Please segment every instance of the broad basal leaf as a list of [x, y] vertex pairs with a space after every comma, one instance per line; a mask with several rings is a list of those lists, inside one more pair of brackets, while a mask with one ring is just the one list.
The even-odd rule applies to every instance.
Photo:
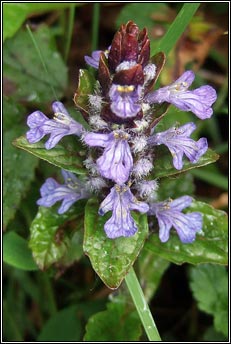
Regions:
[[42, 329], [37, 339], [38, 342], [46, 342], [50, 341], [57, 342], [75, 342], [81, 340], [81, 322], [78, 316], [78, 307], [75, 305], [63, 309], [54, 314], [46, 323]]
[[58, 266], [61, 266], [61, 268], [66, 267], [68, 267], [81, 258], [83, 254], [83, 227], [84, 229], [83, 217], [79, 217], [76, 221], [76, 231], [73, 235], [70, 240], [70, 244], [67, 251], [66, 252], [59, 262]]
[[3, 163], [4, 167], [3, 176], [3, 209], [4, 215], [3, 217], [4, 227], [6, 227], [10, 220], [13, 219], [23, 197], [25, 197], [30, 185], [34, 178], [35, 169], [38, 164], [38, 159], [23, 152], [15, 148], [12, 144], [12, 140], [19, 135], [23, 129], [22, 125], [14, 126], [12, 122], [12, 129], [4, 133], [3, 144]]
[[[61, 98], [67, 85], [67, 68], [55, 46], [54, 38], [50, 29], [42, 25], [33, 35], [37, 45], [38, 46], [46, 66], [46, 72], [43, 65], [43, 63], [30, 36], [26, 30], [18, 31], [14, 37], [6, 41], [4, 46], [3, 65], [3, 69], [4, 77], [8, 79], [14, 87], [11, 86], [12, 94], [16, 100], [21, 100], [39, 103], [46, 102], [50, 102], [56, 98]], [[56, 97], [53, 91], [54, 90], [56, 94]]]
[[92, 316], [89, 320], [86, 327], [86, 333], [84, 337], [84, 341], [95, 341], [95, 340], [103, 342], [119, 342], [134, 341], [139, 340], [142, 333], [141, 324], [136, 312], [130, 309], [126, 303], [126, 301], [121, 298], [117, 298], [112, 302], [107, 304], [107, 310], [98, 313]]
[[3, 40], [13, 36], [23, 23], [27, 16], [32, 13], [42, 12], [56, 10], [61, 10], [67, 7], [81, 5], [79, 4], [73, 4], [68, 2], [62, 3], [42, 3], [44, 2], [36, 3], [27, 3], [4, 3], [3, 10]]
[[21, 126], [25, 126], [25, 115], [26, 111], [25, 107], [20, 104], [15, 102], [15, 100], [9, 97], [4, 96], [3, 99], [3, 109], [2, 113], [3, 121], [3, 132], [5, 132], [12, 129], [12, 126]]
[[173, 229], [171, 229], [171, 233], [169, 241], [165, 243], [161, 243], [157, 233], [149, 237], [149, 240], [144, 247], [163, 258], [177, 264], [187, 263], [196, 264], [204, 263], [227, 264], [228, 260], [228, 231], [227, 214], [223, 211], [217, 210], [205, 203], [196, 201], [187, 209], [187, 213], [194, 212], [194, 211], [201, 212], [203, 216], [203, 231], [197, 234], [196, 239], [192, 244], [182, 244], [177, 235]]
[[45, 149], [44, 143], [40, 142], [33, 144], [29, 144], [25, 136], [22, 136], [14, 140], [13, 144], [17, 147], [25, 150], [40, 158], [41, 159], [45, 160], [51, 164], [55, 165], [61, 168], [77, 174], [85, 174], [86, 172], [83, 166], [83, 161], [85, 158], [85, 152], [77, 137], [66, 137], [56, 146], [50, 150]]
[[[60, 204], [54, 206], [50, 208], [40, 207], [37, 214], [30, 227], [31, 236], [30, 237], [29, 246], [32, 250], [33, 257], [40, 269], [46, 269], [54, 263], [58, 263], [57, 266], [67, 267], [80, 258], [82, 254], [82, 248], [80, 248], [80, 242], [82, 242], [82, 237], [83, 223], [82, 219], [84, 212], [85, 200], [80, 200], [65, 213], [60, 215], [56, 212]], [[76, 250], [80, 252], [74, 252], [74, 246]], [[76, 234], [82, 232], [78, 235]]]
[[33, 260], [31, 252], [28, 247], [28, 242], [23, 238], [16, 233], [14, 232], [10, 232], [3, 235], [3, 261], [8, 264], [14, 267], [19, 269], [31, 271], [32, 270], [37, 270], [38, 268]]
[[98, 211], [99, 205], [96, 200], [89, 200], [86, 206], [85, 213], [85, 223], [84, 246], [84, 251], [90, 258], [93, 268], [107, 286], [112, 289], [118, 288], [129, 269], [133, 264], [137, 257], [142, 247], [147, 236], [148, 228], [146, 216], [144, 215], [133, 213], [133, 216], [138, 226], [138, 231], [134, 236], [127, 238], [122, 237], [115, 239], [111, 239], [107, 238], [103, 228], [106, 221], [111, 216], [99, 216]]
[[63, 257], [67, 250], [70, 244], [70, 241], [68, 237], [62, 227], [67, 220], [68, 220], [70, 215], [69, 212], [61, 215], [57, 214], [54, 208], [50, 208], [40, 207], [38, 212], [30, 227], [31, 236], [30, 237], [29, 246], [32, 251], [33, 257], [40, 269], [44, 269], [49, 267], [54, 263], [59, 261]]
[[217, 331], [221, 331], [225, 336], [228, 336], [228, 276], [227, 271], [225, 267], [216, 265], [207, 264], [191, 268], [190, 277], [191, 280], [190, 285], [194, 296], [198, 303], [199, 309], [205, 312], [214, 316], [214, 324]]

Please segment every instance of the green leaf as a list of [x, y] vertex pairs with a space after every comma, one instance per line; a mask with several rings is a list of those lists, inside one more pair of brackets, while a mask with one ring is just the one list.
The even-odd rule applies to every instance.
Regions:
[[107, 310], [98, 313], [92, 316], [89, 320], [86, 327], [86, 333], [84, 337], [84, 341], [95, 341], [95, 340], [103, 342], [117, 342], [138, 341], [142, 333], [141, 324], [136, 312], [129, 309], [126, 303], [121, 301], [121, 298], [115, 298], [118, 300], [107, 304]]
[[82, 199], [72, 206], [70, 210], [63, 214], [57, 214], [58, 204], [50, 208], [40, 207], [37, 214], [30, 227], [31, 236], [30, 237], [29, 246], [32, 250], [33, 257], [40, 269], [45, 269], [56, 263], [57, 266], [68, 266], [81, 257], [83, 252], [81, 247], [80, 247], [83, 240], [82, 237], [83, 221], [84, 209], [86, 201]]
[[30, 227], [31, 237], [30, 236], [29, 246], [32, 251], [33, 257], [39, 268], [43, 270], [49, 267], [54, 263], [58, 262], [64, 255], [67, 251], [70, 244], [69, 239], [63, 230], [62, 227], [69, 218], [71, 214], [68, 212], [64, 214], [60, 215], [55, 212], [53, 208], [48, 208], [40, 207], [38, 212]]
[[138, 258], [139, 277], [140, 283], [142, 286], [143, 292], [145, 296], [146, 301], [149, 302], [157, 289], [165, 272], [169, 266], [170, 262], [154, 254], [149, 250], [147, 250], [143, 249], [140, 254]]
[[92, 264], [93, 268], [107, 286], [112, 289], [118, 288], [129, 269], [133, 264], [137, 257], [142, 247], [147, 236], [148, 228], [146, 216], [144, 215], [133, 213], [133, 216], [139, 228], [137, 232], [134, 236], [127, 238], [121, 237], [113, 240], [106, 237], [104, 230], [104, 224], [111, 215], [104, 216], [102, 217], [98, 215], [98, 210], [99, 206], [96, 200], [93, 199], [88, 201], [85, 210], [85, 221], [84, 248], [85, 253], [88, 255]]
[[182, 196], [186, 195], [191, 195], [194, 193], [195, 189], [194, 181], [193, 176], [189, 173], [185, 173], [183, 174], [176, 176], [178, 177], [162, 178], [160, 181], [158, 191], [158, 199], [161, 200], [165, 200], [169, 198], [173, 199]]
[[77, 306], [72, 306], [65, 308], [53, 315], [46, 323], [42, 329], [36, 341], [43, 342], [64, 342], [79, 341], [81, 338], [81, 323], [79, 318], [78, 320], [78, 310]]
[[27, 241], [14, 232], [10, 232], [3, 235], [3, 261], [8, 264], [16, 268], [29, 271], [36, 270], [38, 269], [32, 257], [31, 251], [29, 250]]
[[203, 231], [197, 234], [196, 239], [192, 244], [185, 244], [181, 243], [176, 233], [172, 229], [169, 241], [165, 243], [161, 243], [157, 234], [150, 236], [148, 241], [144, 247], [150, 250], [157, 255], [165, 259], [177, 264], [189, 263], [193, 264], [208, 263], [221, 264], [226, 265], [228, 260], [227, 254], [228, 250], [228, 231], [227, 214], [223, 211], [214, 209], [213, 207], [205, 203], [194, 201], [192, 205], [187, 208], [187, 213], [194, 212], [201, 212], [203, 216]]
[[93, 93], [95, 86], [95, 79], [92, 73], [87, 70], [81, 69], [79, 71], [78, 85], [74, 97], [74, 101], [76, 105], [86, 119], [88, 117], [89, 109], [89, 94], [93, 94]]
[[4, 117], [6, 120], [5, 129], [9, 129], [4, 133], [3, 142], [3, 163], [4, 167], [3, 176], [3, 208], [4, 216], [3, 220], [5, 228], [11, 219], [13, 219], [23, 197], [25, 197], [30, 185], [34, 178], [35, 169], [38, 164], [38, 159], [16, 149], [12, 144], [12, 140], [20, 134], [24, 130], [22, 125], [20, 123], [20, 112], [22, 108], [15, 105], [14, 102], [10, 101], [9, 102], [4, 100]]
[[44, 143], [40, 142], [33, 144], [29, 144], [25, 136], [22, 136], [14, 140], [13, 144], [17, 147], [27, 151], [31, 153], [37, 157], [46, 161], [53, 165], [57, 166], [61, 168], [77, 174], [86, 174], [86, 170], [83, 166], [83, 161], [85, 158], [85, 152], [79, 140], [75, 137], [66, 137], [57, 145], [52, 149], [48, 150], [44, 147]]
[[203, 337], [202, 341], [205, 342], [225, 342], [227, 341], [227, 337], [224, 336], [221, 332], [217, 332], [214, 328], [215, 327], [211, 326], [207, 328], [203, 335]]
[[25, 125], [25, 115], [26, 109], [20, 104], [15, 102], [12, 98], [3, 96], [3, 101], [3, 132], [5, 132], [12, 129], [12, 126]]
[[163, 37], [158, 44], [158, 46], [154, 45], [153, 48], [151, 44], [151, 51], [152, 53], [156, 53], [160, 51], [162, 51], [167, 55], [176, 44], [178, 40], [184, 32], [186, 28], [190, 22], [193, 16], [197, 10], [200, 5], [200, 3], [184, 3], [184, 4], [181, 9], [174, 21], [169, 28], [167, 32]]
[[63, 96], [67, 83], [67, 69], [59, 53], [56, 48], [55, 43], [50, 30], [45, 26], [41, 26], [33, 35], [34, 38], [41, 52], [47, 71], [45, 71], [39, 55], [28, 32], [21, 30], [12, 38], [6, 41], [4, 46], [3, 65], [3, 69], [4, 77], [12, 84], [11, 88], [14, 99], [37, 103], [50, 102], [51, 100], [51, 90], [54, 90], [59, 99]]
[[156, 154], [156, 161], [152, 175], [152, 178], [160, 178], [172, 176], [188, 171], [192, 169], [207, 165], [214, 162], [218, 160], [219, 157], [220, 156], [210, 149], [208, 149], [206, 153], [201, 157], [197, 163], [192, 164], [189, 160], [185, 159], [183, 167], [181, 170], [176, 170], [173, 165], [172, 162], [172, 157], [169, 151], [163, 147], [157, 147]]
[[76, 231], [70, 240], [70, 244], [67, 251], [66, 252], [59, 262], [59, 266], [69, 267], [70, 266], [75, 262], [79, 260], [83, 255], [83, 218], [80, 218], [78, 221], [77, 227], [78, 226], [80, 222], [82, 225], [80, 229]]
[[13, 36], [23, 23], [29, 14], [32, 13], [44, 12], [48, 11], [65, 9], [67, 7], [75, 6], [78, 4], [72, 4], [67, 2], [65, 3], [43, 3], [5, 3], [3, 5], [3, 42], [7, 38], [9, 38]]
[[227, 192], [229, 187], [228, 182], [228, 178], [222, 174], [218, 171], [216, 171], [214, 172], [207, 168], [202, 168], [204, 169], [195, 170], [195, 168], [192, 172], [192, 175], [206, 182], [223, 189]]
[[205, 312], [214, 316], [214, 323], [216, 331], [221, 331], [224, 335], [228, 337], [228, 277], [227, 270], [222, 266], [214, 265], [210, 265], [206, 264], [208, 265], [203, 265], [192, 268], [190, 272], [190, 286], [193, 292], [194, 298], [198, 301], [198, 305], [199, 309]]

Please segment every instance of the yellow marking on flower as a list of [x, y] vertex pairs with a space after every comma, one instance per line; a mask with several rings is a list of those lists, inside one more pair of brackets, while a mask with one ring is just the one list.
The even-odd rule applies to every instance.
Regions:
[[188, 87], [188, 83], [186, 82], [181, 82], [175, 85], [175, 90], [177, 91], [181, 91], [183, 87], [183, 89], [184, 89]]
[[60, 123], [69, 125], [70, 123], [70, 119], [64, 114], [60, 112], [55, 112], [57, 113], [54, 113], [53, 119], [58, 122], [60, 122]]
[[67, 183], [66, 183], [69, 188], [72, 189], [78, 189], [79, 188], [79, 184], [77, 182], [73, 182], [73, 180], [69, 179], [71, 180], [67, 180]]
[[121, 187], [117, 184], [116, 183], [115, 188], [116, 192], [119, 193], [121, 192]]
[[175, 134], [177, 135], [181, 135], [182, 133], [182, 129], [181, 131], [178, 127], [174, 127]]
[[126, 132], [116, 131], [113, 133], [115, 139], [123, 139], [128, 140], [129, 138], [129, 136]]
[[130, 93], [130, 92], [134, 91], [135, 87], [134, 85], [127, 85], [121, 86], [123, 85], [118, 85], [117, 87], [117, 91], [126, 93]]

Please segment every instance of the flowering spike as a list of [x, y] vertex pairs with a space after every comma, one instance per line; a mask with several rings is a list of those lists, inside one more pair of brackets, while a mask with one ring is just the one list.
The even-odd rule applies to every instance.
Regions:
[[[88, 133], [70, 116], [62, 103], [58, 102], [53, 103], [54, 118], [50, 119], [40, 111], [36, 111], [29, 115], [27, 122], [30, 129], [26, 135], [30, 144], [40, 141], [46, 134], [50, 136], [44, 147], [51, 149], [66, 135], [76, 135], [81, 137], [83, 143], [89, 145], [88, 154], [83, 161], [89, 176], [83, 182], [70, 172], [63, 171], [64, 184], [60, 184], [50, 177], [41, 188], [41, 197], [38, 201], [39, 205], [50, 206], [59, 201], [63, 201], [58, 213], [63, 213], [75, 202], [79, 199], [89, 197], [91, 192], [98, 192], [100, 196], [105, 194], [110, 187], [110, 192], [101, 204], [99, 210], [100, 216], [112, 210], [111, 218], [106, 222], [104, 228], [108, 238], [127, 237], [134, 235], [137, 230], [137, 226], [130, 212], [134, 210], [144, 213], [149, 211], [149, 215], [155, 215], [158, 221], [160, 229], [160, 240], [164, 242], [168, 240], [171, 227], [175, 228], [182, 242], [192, 242], [195, 238], [196, 234], [202, 227], [202, 215], [196, 212], [183, 215], [182, 210], [191, 204], [192, 198], [188, 196], [183, 196], [173, 201], [156, 202], [158, 185], [156, 180], [149, 180], [148, 176], [157, 162], [153, 146], [165, 145], [172, 155], [173, 166], [178, 170], [182, 170], [184, 154], [191, 163], [196, 163], [208, 148], [207, 138], [201, 138], [196, 142], [190, 136], [196, 128], [195, 123], [188, 123], [159, 133], [157, 125], [163, 118], [171, 103], [183, 111], [192, 111], [201, 119], [209, 118], [212, 114], [212, 105], [216, 99], [216, 92], [211, 86], [202, 86], [194, 90], [188, 90], [195, 78], [193, 71], [186, 71], [172, 84], [153, 91], [154, 85], [165, 63], [166, 58], [164, 53], [160, 52], [150, 58], [150, 43], [146, 29], [140, 30], [132, 20], [121, 26], [114, 36], [111, 46], [105, 51], [97, 50], [93, 52], [91, 56], [85, 56], [86, 63], [98, 70], [97, 81], [87, 70], [80, 70], [77, 90], [74, 96], [74, 101], [91, 128]], [[137, 200], [129, 188], [130, 184], [136, 192]], [[144, 200], [150, 204], [142, 202], [138, 199]]]

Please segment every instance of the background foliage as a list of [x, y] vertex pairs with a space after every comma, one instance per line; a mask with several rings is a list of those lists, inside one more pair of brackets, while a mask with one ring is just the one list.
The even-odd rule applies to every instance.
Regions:
[[[3, 69], [4, 73], [3, 120], [4, 137], [3, 142], [3, 204], [4, 216], [3, 255], [4, 261], [3, 284], [4, 341], [124, 341], [147, 340], [131, 299], [122, 280], [136, 257], [135, 268], [146, 298], [149, 303], [163, 341], [197, 341], [228, 340], [228, 302], [227, 247], [228, 131], [227, 93], [228, 49], [227, 37], [224, 33], [228, 27], [228, 3], [202, 3], [194, 16], [196, 8], [185, 13], [184, 18], [190, 22], [186, 30], [182, 22], [176, 23], [173, 31], [168, 30], [181, 7], [180, 3], [140, 3], [129, 4], [107, 3], [103, 4], [37, 3], [14, 4], [3, 3], [3, 36], [4, 42]], [[208, 137], [211, 149], [199, 163], [200, 168], [192, 170], [190, 165], [185, 165], [184, 173], [177, 174], [160, 155], [155, 177], [159, 178], [160, 198], [177, 197], [186, 194], [193, 195], [197, 200], [188, 211], [202, 211], [205, 225], [197, 241], [191, 245], [182, 245], [174, 234], [168, 243], [161, 245], [156, 233], [148, 233], [146, 216], [139, 216], [139, 224], [143, 230], [125, 244], [108, 240], [102, 249], [100, 235], [91, 235], [95, 228], [100, 229], [103, 224], [95, 216], [97, 200], [78, 202], [67, 214], [54, 216], [54, 209], [37, 208], [36, 201], [39, 197], [39, 188], [47, 177], [59, 178], [59, 166], [81, 175], [84, 171], [82, 167], [84, 150], [75, 139], [66, 138], [54, 149], [47, 154], [42, 144], [29, 145], [23, 136], [27, 130], [26, 123], [27, 115], [36, 109], [50, 113], [50, 104], [56, 97], [65, 103], [73, 116], [84, 123], [74, 107], [72, 99], [77, 86], [78, 68], [86, 68], [83, 56], [98, 48], [105, 50], [119, 25], [131, 19], [141, 27], [148, 27], [153, 53], [164, 49], [168, 54], [167, 63], [159, 78], [159, 84], [168, 84], [185, 70], [191, 68], [197, 73], [194, 88], [207, 83], [216, 88], [218, 95], [213, 117], [205, 122], [198, 121], [189, 113], [183, 113], [170, 106], [167, 117], [160, 123], [164, 131], [171, 124], [193, 121], [198, 125], [197, 135]], [[110, 262], [111, 268], [105, 277], [110, 287], [121, 287], [115, 291], [107, 288], [92, 268], [103, 277], [104, 265]], [[88, 84], [88, 72], [86, 72], [80, 86], [83, 105], [85, 101]], [[26, 25], [30, 26], [33, 36], [26, 30]], [[120, 269], [116, 257], [122, 257]], [[85, 233], [83, 219], [85, 204]], [[181, 36], [176, 45], [174, 39]], [[45, 69], [41, 59], [41, 54], [45, 62]], [[135, 245], [134, 251], [128, 250]]]

